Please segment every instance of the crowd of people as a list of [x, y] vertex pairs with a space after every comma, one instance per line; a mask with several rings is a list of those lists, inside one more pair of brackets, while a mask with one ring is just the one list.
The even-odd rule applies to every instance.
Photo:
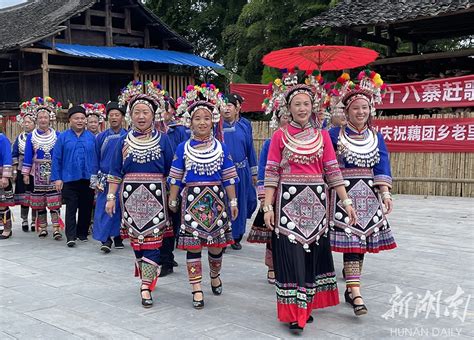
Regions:
[[[50, 97], [36, 97], [21, 105], [18, 120], [23, 129], [12, 146], [4, 134], [0, 134], [0, 214], [2, 227], [1, 241], [13, 237], [10, 206], [21, 205], [22, 231], [36, 231], [39, 238], [49, 237], [47, 209], [50, 213], [52, 239], [62, 241], [64, 227], [59, 209], [65, 204], [65, 239], [68, 247], [87, 241], [89, 235], [100, 242], [100, 251], [106, 254], [124, 247], [123, 240], [128, 238], [135, 254], [135, 275], [140, 278], [140, 296], [142, 305], [147, 309], [153, 305], [152, 293], [159, 277], [171, 274], [177, 265], [173, 254], [175, 246], [186, 251], [186, 264], [194, 309], [204, 308], [202, 250], [207, 247], [211, 291], [215, 296], [223, 293], [223, 283], [220, 276], [226, 247], [241, 250], [247, 221], [259, 207], [246, 241], [266, 244], [264, 263], [268, 266], [267, 281], [276, 287], [278, 320], [287, 323], [292, 332], [300, 332], [312, 321], [311, 310], [339, 304], [332, 251], [343, 252], [343, 275], [346, 281], [345, 299], [358, 317], [369, 312], [361, 295], [360, 284], [364, 255], [397, 247], [385, 215], [392, 211], [390, 163], [383, 137], [370, 126], [375, 104], [381, 101], [381, 77], [373, 71], [362, 71], [355, 83], [345, 73], [333, 83], [324, 83], [320, 77], [309, 76], [302, 84], [296, 74], [288, 74], [272, 83], [263, 104], [276, 132], [263, 145], [258, 162], [253, 143], [252, 124], [239, 114], [244, 100], [239, 94], [224, 95], [212, 84], [188, 85], [181, 98], [173, 99], [156, 81], [131, 82], [122, 91], [117, 100], [106, 105], [86, 103], [68, 108], [70, 129], [60, 133], [52, 128], [61, 104]], [[107, 120], [109, 128], [99, 132]]]

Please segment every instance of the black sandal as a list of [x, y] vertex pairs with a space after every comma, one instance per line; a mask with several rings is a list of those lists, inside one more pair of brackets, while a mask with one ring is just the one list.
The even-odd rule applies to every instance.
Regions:
[[[269, 284], [275, 284], [275, 271], [273, 270], [268, 270], [267, 275], [267, 280]], [[270, 277], [270, 273], [273, 273], [273, 277]]]
[[[142, 301], [142, 305], [144, 308], [148, 308], [152, 307], [153, 303], [152, 295], [151, 294], [151, 290], [148, 288], [140, 288], [140, 293]], [[149, 299], [143, 298], [142, 292], [145, 292], [143, 291], [147, 291], [150, 293], [150, 297]]]
[[354, 301], [358, 298], [362, 299], [362, 297], [361, 296], [357, 296], [352, 299], [353, 303], [352, 304], [355, 315], [358, 316], [364, 315], [368, 313], [368, 310], [365, 304], [355, 304]]
[[53, 239], [58, 241], [62, 239], [62, 234], [58, 231], [57, 230], [53, 232]]
[[48, 235], [48, 231], [46, 230], [41, 230], [38, 235], [38, 237], [43, 238], [47, 237]]
[[[204, 306], [204, 295], [202, 290], [197, 290], [199, 291], [194, 291], [192, 292], [193, 298], [193, 307], [196, 309], [202, 309]], [[198, 293], [201, 293], [203, 297], [203, 299], [201, 300], [195, 300], [194, 295]]]
[[216, 275], [218, 276], [212, 277], [211, 275], [211, 280], [219, 278], [220, 283], [219, 284], [218, 286], [213, 286], [211, 281], [211, 288], [214, 295], [221, 295], [222, 293], [222, 282], [220, 278], [220, 274]]
[[304, 329], [304, 328], [299, 326], [298, 323], [299, 322], [292, 322], [289, 324], [289, 328], [292, 333], [296, 335], [302, 333]]
[[33, 222], [32, 221], [30, 228], [31, 231], [34, 232], [36, 231], [35, 223]]
[[351, 293], [346, 287], [346, 289], [344, 293], [345, 302], [349, 303], [352, 307], [354, 305], [352, 297], [351, 296], [350, 297]]
[[307, 320], [307, 323], [313, 323], [314, 319], [311, 315], [310, 315]]
[[344, 267], [342, 270], [342, 276], [345, 280], [346, 277]]
[[29, 232], [29, 226], [28, 221], [23, 221], [22, 224], [22, 231], [25, 232]]

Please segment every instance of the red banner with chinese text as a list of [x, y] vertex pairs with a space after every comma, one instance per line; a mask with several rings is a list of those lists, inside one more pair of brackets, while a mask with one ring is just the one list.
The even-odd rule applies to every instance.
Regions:
[[434, 118], [432, 119], [378, 119], [373, 120], [373, 124], [383, 136], [388, 149], [391, 152], [474, 152], [474, 118]]
[[441, 107], [465, 107], [474, 106], [474, 75], [468, 75], [468, 76], [448, 78], [419, 82], [395, 84], [388, 84], [386, 93], [383, 99], [383, 103], [375, 108], [380, 109], [430, 108]]
[[[421, 108], [450, 107], [467, 107], [474, 106], [474, 75], [466, 75], [468, 76], [448, 78], [419, 82], [395, 84], [388, 84], [387, 91], [382, 104], [377, 106], [377, 109], [398, 109]], [[243, 112], [258, 112], [263, 111], [261, 105], [265, 97], [264, 91], [269, 86], [260, 84], [230, 84], [230, 91], [240, 94], [245, 100], [242, 109]]]

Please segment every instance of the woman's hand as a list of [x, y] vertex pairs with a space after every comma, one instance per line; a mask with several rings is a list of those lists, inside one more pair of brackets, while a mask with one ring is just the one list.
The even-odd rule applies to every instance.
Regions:
[[275, 216], [274, 211], [268, 211], [264, 213], [264, 217], [265, 225], [268, 229], [273, 230], [274, 228], [274, 222]]
[[357, 215], [355, 209], [351, 206], [353, 205], [348, 205], [345, 209], [348, 215], [349, 219], [350, 219], [348, 224], [351, 225], [355, 225], [357, 222]]
[[29, 175], [23, 175], [23, 182], [27, 185], [31, 184], [30, 183], [30, 179]]
[[1, 182], [1, 187], [3, 188], [7, 188], [9, 184], [9, 179], [5, 177], [2, 177]]
[[115, 209], [115, 200], [108, 200], [106, 203], [105, 209], [107, 214], [111, 217], [115, 214], [116, 210]]
[[385, 211], [383, 212], [386, 214], [390, 214], [392, 212], [393, 208], [393, 202], [391, 198], [387, 198], [383, 200], [383, 203], [385, 207]]
[[236, 220], [238, 216], [238, 207], [236, 206], [232, 206], [230, 207], [232, 220]]
[[[169, 199], [168, 202], [168, 206], [171, 212], [172, 211], [173, 213], [177, 213], [178, 212], [178, 208], [176, 200], [173, 200]], [[176, 204], [172, 204], [171, 202], [174, 202], [172, 201], [176, 202]]]

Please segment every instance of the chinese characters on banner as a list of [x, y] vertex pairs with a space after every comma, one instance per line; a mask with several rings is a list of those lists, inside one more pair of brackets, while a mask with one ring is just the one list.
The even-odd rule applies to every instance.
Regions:
[[[387, 91], [383, 100], [383, 104], [377, 106], [377, 109], [398, 109], [421, 108], [450, 107], [467, 107], [474, 106], [474, 75], [441, 79], [429, 81], [395, 84], [388, 84]], [[264, 91], [268, 89], [268, 85], [256, 84], [230, 84], [230, 91], [240, 94], [245, 100], [242, 107], [242, 112], [259, 112], [263, 111], [261, 104], [265, 98]]]
[[389, 151], [392, 152], [474, 152], [474, 118], [434, 118], [432, 119], [395, 119], [373, 120], [373, 124], [382, 135]]
[[389, 109], [424, 108], [447, 107], [465, 107], [474, 106], [474, 75], [468, 75], [468, 76], [448, 78], [421, 82], [417, 82], [397, 84], [388, 84], [386, 93], [384, 97], [381, 105], [376, 106], [377, 109]]

